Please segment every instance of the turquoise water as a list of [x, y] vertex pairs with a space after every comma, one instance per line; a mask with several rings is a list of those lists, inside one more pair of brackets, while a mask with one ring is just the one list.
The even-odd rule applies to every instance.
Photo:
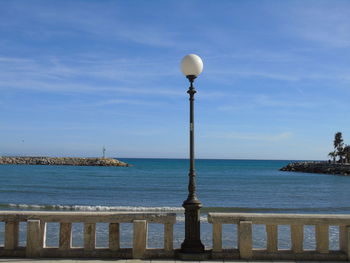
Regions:
[[[0, 166], [0, 210], [12, 209], [35, 210], [88, 210], [111, 211], [170, 211], [178, 213], [175, 241], [178, 246], [183, 237], [183, 212], [181, 207], [183, 200], [187, 198], [188, 168], [188, 160], [176, 159], [120, 159], [133, 165], [132, 167], [93, 167], [4, 165]], [[202, 217], [204, 221], [207, 211], [308, 213], [342, 213], [346, 214], [350, 212], [350, 177], [340, 176], [283, 172], [277, 170], [290, 161], [240, 160], [197, 160], [196, 165], [198, 198], [203, 202]], [[204, 242], [209, 246], [211, 242], [211, 226], [204, 222], [202, 229]], [[132, 229], [126, 225], [122, 239], [122, 245], [127, 246], [130, 242], [129, 235]], [[256, 243], [264, 242], [263, 230], [257, 229]], [[233, 236], [226, 236], [224, 240], [224, 245], [236, 244]], [[106, 230], [106, 226], [102, 226], [97, 235], [102, 235], [98, 242], [106, 242], [102, 236]], [[149, 229], [156, 234], [160, 231], [155, 225]], [[48, 242], [53, 242], [58, 238], [52, 234], [52, 239], [48, 238]], [[79, 236], [81, 232], [78, 225], [75, 233]], [[153, 240], [154, 246], [160, 246], [159, 241]], [[57, 226], [51, 224], [54, 233]], [[287, 238], [283, 245], [288, 246]], [[311, 239], [309, 246], [313, 244]]]

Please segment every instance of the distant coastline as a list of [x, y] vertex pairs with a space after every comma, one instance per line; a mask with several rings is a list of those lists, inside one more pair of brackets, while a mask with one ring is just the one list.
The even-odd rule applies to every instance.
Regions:
[[108, 158], [88, 158], [66, 157], [24, 157], [20, 156], [16, 157], [4, 156], [0, 157], [0, 165], [12, 164], [17, 165], [60, 165], [83, 166], [117, 166], [126, 167], [130, 165], [124, 162], [120, 161], [116, 159]]
[[350, 175], [350, 164], [333, 163], [331, 162], [324, 161], [322, 162], [296, 162], [290, 163], [278, 170], [283, 171], [299, 172], [310, 173], [326, 174], [341, 175]]

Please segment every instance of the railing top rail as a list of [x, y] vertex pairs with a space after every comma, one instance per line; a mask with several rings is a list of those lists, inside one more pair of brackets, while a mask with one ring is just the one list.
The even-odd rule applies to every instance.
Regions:
[[130, 223], [136, 220], [145, 220], [151, 223], [159, 223], [163, 224], [168, 223], [176, 223], [176, 213], [154, 213], [132, 212], [92, 212], [78, 211], [80, 212], [72, 211], [0, 211], [0, 221], [26, 221], [29, 219], [38, 219], [42, 220], [46, 222], [64, 222], [71, 223], [76, 222], [99, 223]]
[[317, 224], [338, 225], [350, 225], [350, 215], [340, 214], [336, 214], [332, 215], [328, 214], [279, 214], [248, 213], [208, 213], [208, 223], [232, 224], [236, 224], [242, 221], [252, 221], [253, 224], [285, 224], [287, 225], [292, 224], [313, 225]]

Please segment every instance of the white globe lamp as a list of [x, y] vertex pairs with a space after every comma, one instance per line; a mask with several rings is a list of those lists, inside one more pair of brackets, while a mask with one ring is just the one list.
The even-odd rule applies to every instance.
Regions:
[[194, 54], [189, 54], [184, 57], [181, 62], [181, 69], [184, 75], [187, 76], [193, 76], [198, 77], [196, 76], [200, 75], [203, 69], [203, 64], [202, 60], [198, 55]]

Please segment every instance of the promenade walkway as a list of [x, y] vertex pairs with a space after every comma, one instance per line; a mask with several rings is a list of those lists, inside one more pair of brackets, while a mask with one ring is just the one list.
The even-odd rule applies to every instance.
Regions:
[[[225, 263], [223, 262], [232, 263], [289, 263], [322, 263], [319, 261], [296, 261], [290, 260], [286, 261], [278, 260], [273, 261], [271, 260], [255, 260], [250, 261], [244, 260], [229, 260], [225, 261], [221, 260], [196, 261], [192, 261], [170, 260], [139, 260], [131, 259], [126, 260], [104, 259], [105, 260], [93, 259], [38, 259], [16, 258], [0, 258], [0, 262], [21, 263], [34, 263], [32, 262], [49, 263], [57, 262], [60, 263], [104, 263], [108, 262], [121, 263], [175, 263], [182, 262], [187, 263], [185, 262], [194, 263]], [[331, 263], [338, 263], [342, 261], [321, 261]]]

